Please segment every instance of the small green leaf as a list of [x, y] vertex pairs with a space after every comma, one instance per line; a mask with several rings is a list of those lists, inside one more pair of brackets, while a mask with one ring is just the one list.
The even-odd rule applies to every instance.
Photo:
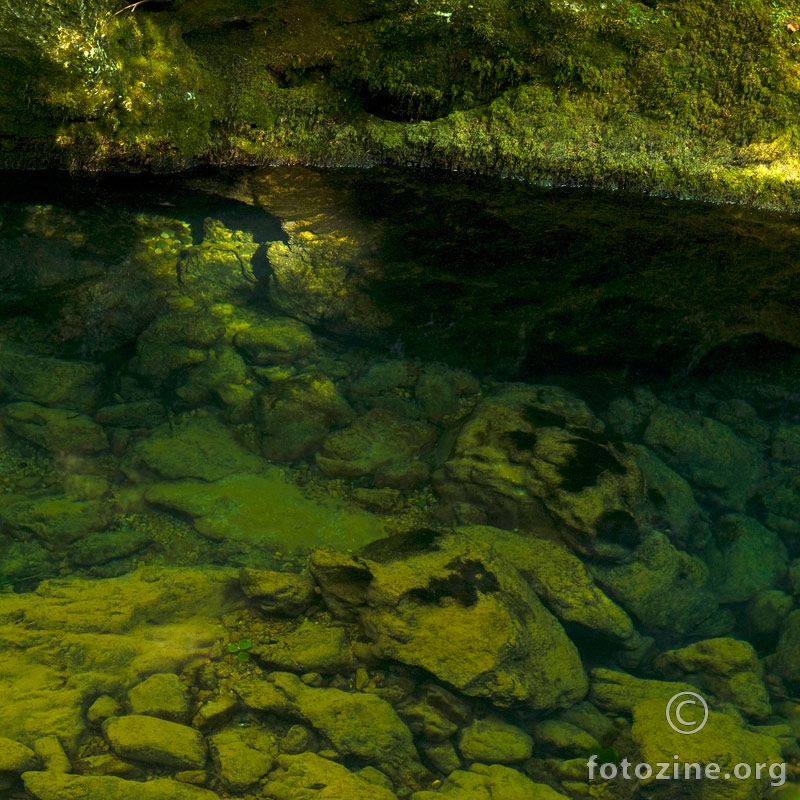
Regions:
[[252, 641], [249, 639], [241, 639], [238, 644], [240, 650], [249, 650], [252, 645]]
[[227, 645], [227, 652], [232, 653], [238, 653], [240, 648], [238, 644], [232, 643]]
[[238, 660], [242, 663], [247, 663], [250, 659], [250, 655], [246, 652], [241, 651], [237, 653]]

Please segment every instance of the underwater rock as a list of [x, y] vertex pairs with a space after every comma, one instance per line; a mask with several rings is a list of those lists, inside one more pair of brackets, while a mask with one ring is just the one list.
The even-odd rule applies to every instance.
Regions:
[[290, 673], [272, 673], [268, 679], [292, 704], [301, 717], [326, 737], [342, 756], [354, 756], [371, 763], [395, 781], [405, 785], [413, 785], [426, 777], [426, 771], [419, 762], [410, 731], [387, 701], [373, 694], [356, 692], [346, 692], [332, 688], [312, 688], [304, 685], [298, 677]]
[[618, 565], [592, 564], [590, 570], [597, 581], [625, 610], [649, 629], [659, 629], [680, 634], [696, 631], [701, 625], [714, 623], [728, 631], [732, 625], [732, 619], [717, 617], [718, 603], [709, 586], [709, 570], [705, 563], [698, 558], [675, 548], [664, 534], [652, 532], [645, 535], [629, 561]]
[[88, 416], [63, 408], [46, 407], [30, 402], [17, 402], [5, 406], [2, 410], [6, 427], [17, 435], [51, 452], [58, 454], [95, 454], [108, 450], [108, 441], [102, 428]]
[[495, 395], [482, 400], [460, 430], [449, 459], [434, 476], [434, 483], [445, 505], [456, 519], [465, 523], [482, 521], [506, 528], [524, 527], [546, 531], [559, 528], [580, 551], [622, 557], [638, 542], [640, 533], [635, 511], [642, 505], [644, 486], [641, 471], [629, 453], [605, 439], [603, 425], [582, 401], [559, 387], [506, 384]]
[[151, 716], [135, 714], [110, 718], [103, 723], [103, 733], [116, 754], [121, 757], [169, 767], [173, 769], [186, 769], [201, 768], [205, 765], [207, 757], [207, 746], [202, 734], [190, 727]]
[[[422, 668], [468, 695], [483, 697], [500, 706], [523, 704], [542, 711], [565, 707], [581, 699], [586, 690], [586, 680], [578, 653], [555, 618], [545, 608], [514, 567], [486, 545], [458, 535], [441, 536], [430, 532], [392, 554], [393, 539], [375, 543], [375, 560], [370, 559], [369, 548], [357, 559], [316, 549], [310, 556], [310, 569], [321, 590], [324, 601], [334, 615], [357, 619], [364, 633], [374, 642], [375, 655]], [[475, 638], [476, 629], [482, 632], [480, 639]]]
[[735, 514], [728, 514], [717, 519], [714, 525], [715, 542], [706, 549], [704, 558], [709, 567], [712, 588], [720, 603], [731, 603], [747, 601], [760, 591], [779, 585], [788, 570], [788, 556], [786, 548], [778, 534], [749, 517]]
[[249, 599], [256, 601], [261, 612], [265, 614], [274, 614], [292, 617], [302, 614], [318, 599], [313, 581], [309, 575], [255, 569], [244, 567], [239, 574], [242, 590]]
[[83, 361], [73, 361], [24, 353], [5, 343], [0, 343], [0, 396], [13, 401], [28, 401], [47, 406], [55, 406], [85, 413], [92, 410], [101, 392], [102, 365]]
[[599, 747], [599, 743], [596, 738], [578, 726], [564, 720], [550, 718], [533, 723], [532, 730], [535, 742], [565, 757], [578, 757]]
[[278, 767], [269, 776], [263, 787], [265, 795], [276, 800], [316, 800], [316, 798], [347, 798], [347, 800], [396, 800], [396, 796], [392, 791], [360, 778], [341, 765], [310, 752], [297, 755], [280, 755], [277, 760]]
[[316, 546], [325, 546], [342, 550], [356, 549], [385, 535], [383, 523], [378, 517], [361, 510], [353, 510], [334, 501], [312, 500], [306, 497], [298, 487], [289, 482], [280, 468], [269, 466], [258, 475], [236, 474], [212, 483], [189, 480], [157, 484], [147, 489], [145, 497], [149, 503], [178, 511], [189, 516], [198, 532], [214, 541], [237, 541], [265, 547], [277, 552], [297, 552]]
[[509, 764], [530, 759], [533, 749], [533, 739], [520, 728], [507, 722], [496, 716], [489, 716], [482, 719], [477, 719], [461, 730], [458, 741], [458, 749], [465, 760], [473, 762]]
[[289, 317], [271, 318], [261, 315], [257, 321], [243, 328], [236, 333], [234, 339], [235, 346], [244, 352], [252, 363], [260, 365], [271, 365], [291, 363], [309, 354], [315, 346], [315, 340], [308, 326], [297, 320]]
[[67, 554], [67, 558], [71, 564], [79, 566], [92, 566], [105, 564], [112, 560], [125, 558], [146, 548], [152, 541], [152, 536], [143, 531], [123, 530], [115, 530], [93, 533], [83, 536], [72, 544]]
[[212, 791], [167, 778], [158, 778], [144, 782], [135, 781], [112, 776], [87, 776], [48, 772], [28, 772], [23, 774], [23, 780], [26, 790], [37, 800], [116, 800], [121, 797], [130, 800], [219, 800], [219, 796]]
[[157, 673], [128, 689], [128, 700], [132, 714], [137, 715], [143, 714], [157, 717], [174, 722], [184, 722], [188, 717], [190, 706], [189, 694], [185, 685], [175, 673]]
[[746, 716], [759, 720], [766, 720], [772, 712], [768, 693], [762, 680], [763, 671], [756, 652], [748, 642], [729, 638], [717, 638], [694, 643], [684, 648], [663, 652], [653, 663], [654, 670], [669, 679], [684, 678], [711, 693], [719, 700], [731, 702]]
[[219, 616], [241, 606], [236, 571], [216, 568], [149, 569], [112, 579], [46, 581], [40, 584], [35, 594], [0, 593], [0, 641], [16, 643], [0, 651], [0, 666], [8, 694], [15, 702], [0, 705], [0, 725], [7, 736], [29, 742], [45, 735], [57, 735], [69, 753], [75, 752], [87, 729], [83, 712], [101, 695], [138, 682], [143, 674], [180, 670], [184, 664], [196, 658], [207, 658], [224, 633], [219, 623]]
[[318, 672], [324, 674], [345, 673], [355, 669], [355, 660], [351, 650], [350, 638], [343, 628], [325, 626], [307, 619], [293, 631], [281, 635], [280, 639], [271, 643], [254, 645], [249, 652], [263, 664], [271, 669], [292, 671], [297, 673]]
[[751, 599], [746, 608], [746, 617], [751, 634], [758, 638], [772, 636], [780, 630], [786, 618], [793, 608], [793, 600], [791, 596], [781, 590], [773, 589], [768, 589], [755, 594]]
[[676, 472], [671, 469], [646, 446], [628, 444], [627, 449], [641, 469], [645, 480], [647, 497], [652, 510], [647, 514], [650, 525], [666, 534], [679, 549], [695, 550], [704, 547], [710, 538], [711, 534], [707, 516], [700, 507], [688, 482]]
[[779, 676], [793, 692], [800, 689], [800, 610], [794, 610], [787, 617], [781, 629], [780, 637], [775, 652], [764, 659], [764, 663], [766, 670]]
[[371, 476], [376, 486], [410, 490], [428, 479], [429, 468], [421, 458], [436, 440], [437, 430], [426, 423], [409, 421], [382, 409], [373, 409], [358, 418], [348, 427], [330, 434], [325, 440], [322, 450], [316, 457], [317, 464], [325, 475], [352, 479]]
[[207, 351], [224, 336], [225, 328], [222, 322], [202, 308], [191, 308], [186, 310], [169, 312], [156, 317], [137, 338], [137, 356], [132, 362], [132, 368], [136, 373], [157, 383], [164, 383], [173, 371], [204, 362], [208, 356]]
[[796, 464], [800, 463], [800, 424], [791, 424], [783, 423], [778, 425], [773, 436], [771, 444], [771, 453], [772, 457], [778, 460], [792, 464]]
[[579, 558], [555, 542], [531, 537], [485, 526], [467, 526], [456, 529], [459, 534], [482, 542], [495, 550], [518, 570], [553, 614], [561, 620], [577, 623], [592, 631], [619, 641], [634, 644], [637, 640], [635, 629], [627, 613], [603, 593]]
[[252, 233], [228, 229], [223, 223], [216, 219], [206, 218], [203, 224], [203, 241], [182, 251], [177, 267], [178, 283], [182, 292], [197, 301], [242, 304], [249, 298], [257, 281], [252, 268], [251, 260], [259, 245], [254, 242]]
[[269, 278], [269, 300], [281, 311], [309, 325], [324, 324], [326, 328], [340, 334], [360, 335], [377, 333], [389, 325], [390, 320], [370, 296], [369, 283], [380, 275], [381, 266], [374, 254], [381, 232], [379, 228], [350, 212], [352, 198], [346, 188], [335, 189], [320, 173], [303, 169], [274, 169], [260, 171], [249, 178], [249, 186], [259, 205], [280, 219], [284, 230], [288, 235], [288, 242], [275, 241], [268, 245], [267, 256], [272, 273]]
[[800, 470], [797, 466], [772, 463], [769, 469], [769, 473], [758, 487], [758, 497], [765, 509], [764, 522], [772, 529], [794, 536], [800, 535]]
[[456, 413], [459, 409], [461, 397], [465, 395], [475, 395], [480, 389], [480, 385], [476, 378], [462, 370], [452, 370], [441, 364], [433, 364], [425, 367], [416, 384], [414, 391], [415, 398], [421, 407], [424, 416], [434, 423], [441, 422], [444, 418]]
[[736, 511], [743, 511], [746, 502], [754, 493], [763, 469], [763, 462], [755, 446], [739, 438], [725, 425], [713, 419], [696, 414], [691, 414], [667, 405], [661, 405], [652, 413], [644, 433], [644, 442], [676, 471], [692, 483], [713, 502]]
[[93, 416], [94, 421], [102, 426], [117, 426], [125, 428], [155, 428], [166, 420], [166, 411], [162, 403], [155, 400], [137, 400], [139, 401], [126, 402], [102, 407], [97, 409]]
[[522, 773], [512, 768], [497, 764], [493, 765], [473, 764], [468, 771], [457, 770], [451, 773], [437, 790], [422, 790], [411, 795], [410, 800], [437, 800], [442, 797], [448, 800], [565, 800], [566, 796], [543, 784], [534, 782]]
[[209, 402], [214, 398], [229, 391], [231, 387], [243, 385], [247, 379], [247, 366], [243, 358], [230, 344], [218, 343], [208, 350], [206, 360], [193, 367], [188, 367], [183, 376], [183, 384], [175, 390], [176, 395], [191, 405], [198, 405]]
[[8, 530], [21, 538], [27, 538], [33, 533], [47, 549], [63, 551], [65, 547], [89, 533], [101, 530], [108, 525], [112, 517], [112, 507], [104, 501], [79, 500], [65, 495], [41, 496], [31, 500], [18, 495], [6, 495], [0, 508], [0, 529]]
[[[660, 762], [675, 763], [675, 754], [680, 754], [681, 763], [720, 764], [720, 775], [731, 774], [738, 763], [775, 763], [783, 761], [780, 740], [747, 728], [736, 712], [722, 713], [716, 710], [713, 699], [706, 697], [710, 707], [707, 723], [687, 735], [677, 732], [665, 719], [667, 704], [677, 695], [684, 692], [698, 693], [697, 687], [691, 684], [639, 679], [626, 674], [604, 669], [592, 671], [590, 695], [597, 706], [610, 712], [632, 719], [631, 736], [633, 751], [624, 754], [632, 763], [645, 762], [654, 765]], [[747, 778], [727, 781], [695, 781], [697, 797], [703, 800], [751, 800], [763, 797], [768, 785], [764, 778], [757, 782], [752, 775]], [[705, 711], [697, 704], [683, 707], [680, 714], [689, 723], [700, 723]]]
[[239, 442], [230, 428], [218, 420], [215, 415], [203, 409], [199, 409], [185, 415], [175, 422], [162, 424], [134, 446], [132, 457], [135, 465], [140, 463], [167, 479], [198, 478], [208, 481], [213, 481], [236, 474], [257, 472], [268, 465], [263, 459], [251, 452]]
[[319, 448], [331, 429], [348, 424], [354, 419], [355, 413], [331, 379], [321, 373], [313, 373], [278, 382], [272, 386], [258, 398], [256, 416], [261, 434], [261, 452], [267, 458], [274, 461], [293, 461], [307, 456]]
[[33, 743], [34, 750], [41, 763], [45, 770], [54, 772], [67, 773], [72, 771], [72, 766], [70, 760], [57, 736], [50, 735], [37, 738]]
[[278, 750], [275, 737], [254, 727], [249, 729], [233, 728], [225, 729], [209, 737], [208, 741], [210, 754], [219, 776], [225, 785], [234, 792], [244, 792], [267, 775], [272, 768], [278, 755]]
[[4, 737], [0, 737], [0, 773], [20, 773], [39, 768], [39, 760], [35, 752], [26, 746], [14, 740]]

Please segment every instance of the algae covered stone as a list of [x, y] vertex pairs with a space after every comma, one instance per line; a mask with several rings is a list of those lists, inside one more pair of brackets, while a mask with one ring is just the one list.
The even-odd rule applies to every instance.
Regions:
[[10, 403], [3, 409], [4, 421], [9, 430], [46, 450], [59, 454], [95, 454], [108, 450], [108, 441], [102, 428], [89, 417], [68, 409], [41, 406], [31, 402]]
[[276, 318], [262, 317], [259, 321], [238, 331], [234, 338], [234, 345], [245, 353], [252, 363], [260, 365], [283, 364], [290, 363], [310, 353], [314, 346], [315, 342], [309, 326], [291, 317]]
[[240, 582], [243, 591], [248, 598], [256, 601], [262, 613], [295, 616], [301, 614], [316, 601], [317, 596], [312, 578], [306, 575], [266, 570], [260, 570], [244, 567], [240, 572]]
[[547, 606], [559, 619], [579, 624], [599, 634], [625, 642], [633, 642], [636, 638], [633, 623], [627, 613], [609, 598], [595, 583], [589, 571], [579, 558], [557, 543], [485, 526], [468, 526], [457, 529], [460, 534], [483, 542], [499, 552], [506, 560], [513, 564]]
[[786, 548], [778, 534], [750, 517], [738, 514], [729, 514], [718, 518], [714, 526], [715, 543], [707, 548], [705, 559], [709, 566], [712, 584], [715, 593], [721, 603], [745, 602], [759, 592], [778, 585], [788, 570], [788, 556]]
[[224, 729], [209, 738], [209, 750], [218, 773], [223, 782], [233, 791], [244, 792], [269, 773], [278, 754], [276, 742], [273, 736], [255, 727], [248, 730], [233, 728]]
[[363, 511], [350, 509], [333, 501], [314, 501], [305, 496], [297, 486], [289, 482], [281, 470], [271, 466], [256, 475], [233, 475], [211, 483], [187, 480], [153, 485], [144, 495], [151, 504], [176, 510], [191, 517], [197, 531], [215, 541], [233, 541], [268, 547], [279, 552], [301, 551], [316, 546], [326, 546], [343, 550], [355, 549], [385, 535], [383, 524], [378, 517]]
[[531, 756], [533, 749], [533, 738], [520, 728], [493, 715], [482, 719], [477, 719], [461, 731], [458, 741], [458, 748], [462, 756], [468, 761], [488, 763], [512, 763], [526, 760]]
[[219, 800], [219, 796], [212, 791], [167, 778], [158, 778], [145, 782], [125, 779], [113, 776], [92, 776], [74, 775], [52, 772], [27, 772], [22, 776], [26, 790], [37, 800], [114, 800], [119, 797], [129, 800]]
[[158, 427], [146, 438], [137, 443], [134, 449], [134, 458], [166, 479], [195, 478], [212, 481], [237, 473], [255, 473], [267, 465], [262, 459], [248, 450], [236, 437], [229, 427], [220, 422], [215, 415], [202, 409], [185, 416], [174, 424], [166, 424]]
[[410, 800], [436, 800], [441, 797], [450, 800], [565, 800], [566, 796], [556, 791], [545, 784], [535, 782], [519, 771], [499, 764], [492, 765], [474, 764], [469, 771], [457, 770], [450, 774], [437, 791], [425, 790], [412, 794]]
[[761, 457], [754, 446], [737, 436], [725, 425], [713, 419], [661, 404], [650, 417], [644, 436], [644, 442], [677, 472], [685, 477], [710, 498], [736, 511], [742, 511], [747, 500], [753, 495], [763, 468]]
[[149, 677], [142, 682], [132, 687], [128, 692], [128, 699], [132, 714], [145, 714], [176, 722], [183, 721], [187, 718], [190, 706], [189, 696], [186, 686], [175, 673], [157, 673]]
[[391, 791], [359, 777], [340, 764], [310, 752], [297, 755], [282, 755], [277, 758], [278, 767], [269, 776], [264, 786], [265, 793], [276, 800], [314, 800], [321, 796], [351, 800], [396, 800], [396, 795]]
[[483, 399], [461, 428], [448, 460], [434, 476], [434, 483], [449, 513], [459, 522], [485, 521], [503, 528], [528, 527], [569, 537], [572, 545], [582, 551], [624, 558], [640, 538], [640, 525], [637, 515], [645, 492], [641, 471], [624, 447], [606, 438], [603, 425], [583, 401], [560, 387], [508, 383], [499, 387], [494, 394]]
[[410, 731], [387, 701], [373, 694], [343, 691], [333, 688], [312, 688], [304, 685], [298, 677], [289, 673], [273, 673], [268, 680], [291, 702], [299, 715], [329, 740], [341, 755], [358, 757], [371, 763], [395, 780], [416, 781], [426, 772], [418, 759]]
[[459, 535], [439, 535], [424, 531], [417, 535], [402, 536], [369, 545], [358, 559], [319, 550], [311, 553], [310, 569], [320, 587], [324, 601], [335, 614], [357, 620], [380, 656], [423, 668], [468, 695], [483, 697], [503, 707], [520, 703], [542, 711], [565, 707], [581, 699], [586, 692], [586, 677], [577, 651], [556, 619], [545, 608], [515, 568], [488, 546]]
[[726, 617], [717, 615], [718, 603], [709, 585], [709, 570], [705, 563], [697, 557], [675, 548], [663, 533], [648, 532], [628, 561], [616, 565], [594, 564], [592, 570], [596, 580], [627, 612], [649, 628], [671, 630], [680, 633], [689, 632], [715, 620], [724, 628], [730, 628], [732, 622]]
[[205, 765], [207, 757], [207, 748], [203, 736], [196, 730], [187, 726], [150, 716], [138, 714], [110, 718], [103, 723], [103, 732], [116, 754], [122, 757], [154, 764], [158, 764], [176, 769], [200, 769]]

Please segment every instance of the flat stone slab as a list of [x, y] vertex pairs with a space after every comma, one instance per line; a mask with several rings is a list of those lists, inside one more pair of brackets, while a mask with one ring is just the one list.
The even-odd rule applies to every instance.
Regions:
[[272, 548], [282, 552], [307, 550], [312, 547], [322, 547], [342, 551], [354, 550], [386, 535], [382, 521], [376, 516], [361, 510], [349, 509], [332, 501], [320, 501], [307, 498], [298, 487], [286, 480], [281, 469], [270, 467], [263, 473], [231, 476], [209, 484], [193, 480], [157, 484], [148, 489], [145, 496], [148, 502], [190, 516], [196, 529], [203, 535], [215, 541], [234, 540]]

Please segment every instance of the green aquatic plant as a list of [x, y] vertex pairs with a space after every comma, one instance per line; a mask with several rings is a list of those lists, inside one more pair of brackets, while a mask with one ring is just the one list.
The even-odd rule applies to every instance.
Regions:
[[231, 643], [227, 645], [226, 649], [229, 654], [236, 655], [238, 659], [241, 663], [247, 663], [250, 659], [249, 650], [252, 645], [252, 641], [250, 639], [244, 638], [235, 643]]
[[587, 760], [593, 756], [597, 756], [597, 761], [600, 766], [607, 763], [619, 764], [623, 758], [620, 753], [616, 748], [609, 746], [604, 747], [599, 745], [585, 752], [584, 756]]

